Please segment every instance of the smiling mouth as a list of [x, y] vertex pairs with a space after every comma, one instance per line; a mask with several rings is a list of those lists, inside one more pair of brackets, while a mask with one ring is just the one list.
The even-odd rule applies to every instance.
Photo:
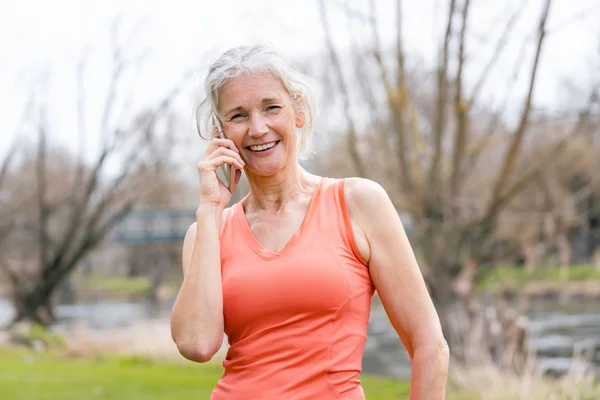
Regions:
[[262, 152], [268, 150], [272, 148], [277, 144], [279, 143], [279, 140], [269, 143], [260, 145], [247, 146], [246, 148], [254, 152]]

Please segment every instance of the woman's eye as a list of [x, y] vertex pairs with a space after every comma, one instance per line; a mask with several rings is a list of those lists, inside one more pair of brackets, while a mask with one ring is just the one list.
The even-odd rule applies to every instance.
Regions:
[[230, 118], [230, 120], [234, 120], [242, 117], [242, 115], [240, 114], [236, 114]]
[[271, 111], [276, 111], [280, 109], [281, 109], [281, 107], [276, 105], [273, 105], [266, 108], [268, 109], [266, 110]]

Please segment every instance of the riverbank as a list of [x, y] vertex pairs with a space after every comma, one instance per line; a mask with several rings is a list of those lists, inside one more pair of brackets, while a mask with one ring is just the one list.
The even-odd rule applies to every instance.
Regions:
[[[149, 278], [144, 276], [130, 278], [121, 276], [98, 276], [96, 277], [74, 279], [71, 284], [61, 289], [57, 290], [56, 294], [59, 301], [69, 303], [76, 301], [83, 302], [90, 302], [106, 300], [137, 301], [153, 298], [159, 301], [166, 301], [174, 299], [179, 289], [181, 281], [170, 281], [162, 283], [153, 291], [152, 284]], [[0, 297], [7, 298], [9, 293], [9, 287], [5, 284], [0, 283]]]
[[166, 301], [174, 299], [179, 289], [180, 282], [169, 281], [161, 284], [153, 291], [152, 284], [149, 278], [144, 276], [130, 278], [126, 277], [106, 277], [101, 276], [75, 280], [73, 284], [73, 296], [79, 301], [97, 301], [107, 299], [132, 301], [153, 298], [159, 301]]
[[499, 294], [510, 297], [521, 296], [536, 298], [561, 298], [565, 299], [588, 298], [600, 298], [600, 268], [592, 265], [579, 265], [562, 268], [558, 267], [548, 267], [540, 266], [530, 270], [514, 267], [498, 267], [486, 272], [481, 273], [476, 286], [476, 293], [484, 293]]

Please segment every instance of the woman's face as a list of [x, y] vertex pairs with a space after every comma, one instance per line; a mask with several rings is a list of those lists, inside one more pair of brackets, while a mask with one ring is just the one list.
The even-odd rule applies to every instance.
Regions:
[[268, 73], [242, 74], [234, 78], [224, 85], [219, 94], [219, 118], [222, 122], [224, 135], [234, 142], [246, 164], [247, 171], [260, 176], [269, 176], [279, 172], [287, 163], [296, 161], [296, 128], [301, 128], [303, 124], [303, 118], [295, 110], [292, 99], [280, 80]]

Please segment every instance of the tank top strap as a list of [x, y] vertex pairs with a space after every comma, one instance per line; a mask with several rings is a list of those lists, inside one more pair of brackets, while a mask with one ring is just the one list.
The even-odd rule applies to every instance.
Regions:
[[332, 238], [327, 240], [341, 240], [343, 244], [356, 258], [361, 263], [366, 266], [368, 265], [359, 252], [354, 236], [351, 219], [344, 190], [346, 179], [330, 178], [324, 178], [319, 199], [319, 211], [318, 216], [319, 222], [315, 224], [322, 233], [332, 228], [334, 234]]

